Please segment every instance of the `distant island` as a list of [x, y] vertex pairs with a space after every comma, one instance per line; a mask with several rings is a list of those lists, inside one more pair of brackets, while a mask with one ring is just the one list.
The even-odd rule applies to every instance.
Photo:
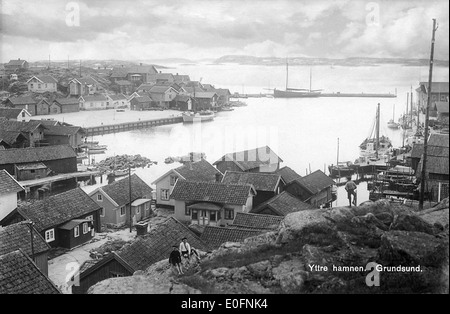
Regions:
[[[398, 64], [406, 66], [429, 66], [429, 59], [395, 58], [380, 58], [358, 57], [352, 57], [340, 59], [326, 58], [298, 57], [289, 57], [288, 59], [290, 65], [319, 65], [342, 66], [374, 66], [388, 64]], [[270, 57], [258, 57], [242, 55], [226, 55], [215, 60], [214, 64], [235, 63], [242, 65], [258, 65], [277, 66], [286, 64], [286, 58]], [[434, 60], [434, 66], [449, 67], [449, 60]]]

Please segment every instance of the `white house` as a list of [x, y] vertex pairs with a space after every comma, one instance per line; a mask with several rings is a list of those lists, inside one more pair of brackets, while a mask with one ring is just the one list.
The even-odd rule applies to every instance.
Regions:
[[69, 92], [70, 96], [75, 96], [92, 95], [102, 91], [103, 89], [98, 81], [97, 81], [91, 77], [85, 77], [83, 78], [76, 78], [72, 79], [69, 83]]
[[25, 189], [5, 170], [0, 170], [0, 220], [2, 219], [12, 211], [17, 208], [17, 193]]
[[96, 95], [90, 95], [80, 96], [79, 98], [79, 102], [80, 110], [96, 110], [107, 109], [108, 102], [108, 98], [107, 97], [103, 95], [98, 94]]
[[118, 94], [114, 95], [106, 95], [106, 96], [108, 99], [107, 109], [126, 108], [130, 108], [130, 102], [126, 96], [122, 94]]
[[8, 108], [0, 107], [0, 118], [6, 118], [7, 120], [23, 122], [27, 122], [31, 120], [31, 115], [26, 109], [16, 108]]
[[196, 162], [187, 163], [177, 168], [172, 169], [161, 176], [152, 183], [152, 185], [156, 185], [156, 201], [159, 206], [175, 207], [175, 200], [169, 198], [175, 184], [177, 180], [201, 181], [206, 182], [210, 182], [221, 181], [222, 173], [219, 171], [207, 161], [203, 159]]
[[30, 78], [27, 82], [28, 87], [28, 91], [39, 93], [50, 92], [56, 92], [57, 90], [57, 80], [51, 76], [49, 75], [43, 75], [41, 76], [34, 76]]

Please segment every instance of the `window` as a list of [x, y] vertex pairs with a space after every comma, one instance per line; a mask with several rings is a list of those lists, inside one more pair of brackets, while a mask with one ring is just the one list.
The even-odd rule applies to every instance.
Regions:
[[120, 209], [120, 216], [124, 216], [125, 214], [125, 206], [122, 206]]
[[38, 88], [40, 89], [41, 88], [41, 84], [38, 84]]
[[33, 169], [30, 170], [31, 173], [35, 173], [35, 170]]
[[160, 192], [160, 196], [161, 200], [166, 201], [170, 200], [169, 199], [169, 189], [161, 189]]
[[110, 273], [110, 277], [113, 278], [118, 277], [122, 277], [126, 276], [124, 274], [112, 271]]
[[88, 228], [88, 224], [87, 223], [83, 223], [83, 234], [85, 234], [89, 231]]
[[79, 226], [76, 226], [74, 229], [74, 237], [78, 237], [79, 235], [80, 229], [79, 231]]
[[185, 215], [190, 216], [190, 209], [189, 209], [187, 204], [185, 202]]
[[446, 95], [441, 95], [440, 100], [442, 101], [446, 101], [447, 97]]
[[97, 194], [97, 201], [102, 201], [103, 200], [102, 195], [103, 194]]
[[50, 242], [55, 240], [55, 236], [54, 229], [50, 229], [45, 232], [45, 238], [46, 242]]
[[22, 111], [22, 117], [25, 117], [25, 113], [26, 112]]
[[228, 220], [230, 220], [234, 219], [234, 210], [232, 209], [225, 209], [225, 216], [224, 218]]
[[105, 217], [105, 209], [103, 208], [101, 208], [100, 216], [103, 217]]
[[178, 178], [177, 176], [170, 176], [170, 185], [173, 186], [174, 186]]
[[216, 212], [214, 211], [210, 211], [210, 220], [212, 221], [216, 221]]
[[33, 88], [33, 83], [31, 83], [30, 86], [30, 88]]
[[198, 220], [198, 211], [193, 209], [192, 212], [192, 219], [194, 220]]
[[89, 215], [91, 216], [87, 216], [85, 219], [93, 221], [93, 215]]

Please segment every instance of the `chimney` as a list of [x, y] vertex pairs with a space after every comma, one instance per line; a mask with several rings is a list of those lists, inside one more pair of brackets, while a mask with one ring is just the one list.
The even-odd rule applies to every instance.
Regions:
[[216, 182], [219, 182], [219, 184], [222, 180], [222, 174], [220, 173], [216, 173], [215, 176]]

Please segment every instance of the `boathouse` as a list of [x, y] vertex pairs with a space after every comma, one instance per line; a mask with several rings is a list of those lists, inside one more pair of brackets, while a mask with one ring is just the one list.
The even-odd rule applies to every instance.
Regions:
[[26, 137], [30, 147], [35, 147], [44, 146], [48, 144], [44, 139], [44, 131], [46, 127], [42, 122], [35, 120], [31, 120], [27, 122], [10, 121], [2, 119], [0, 119], [0, 130], [18, 132], [22, 133]]
[[39, 102], [35, 100], [30, 96], [18, 96], [16, 97], [10, 97], [6, 100], [5, 105], [5, 106], [18, 109], [26, 109], [32, 116], [36, 115], [36, 104]]
[[4, 149], [17, 148], [22, 148], [27, 147], [29, 146], [29, 142], [27, 139], [21, 132], [17, 131], [7, 131], [0, 129], [0, 150]]
[[252, 208], [253, 197], [257, 194], [254, 187], [250, 185], [243, 185], [229, 184], [214, 182], [197, 182], [181, 180], [177, 180], [170, 196], [170, 198], [175, 200], [175, 218], [183, 222], [188, 222], [200, 225], [224, 225], [232, 223], [237, 212], [249, 212]]
[[14, 108], [0, 107], [0, 119], [4, 118], [11, 121], [25, 122], [30, 121], [31, 118], [31, 114], [25, 109], [18, 108]]
[[222, 180], [222, 173], [212, 166], [208, 161], [202, 159], [196, 162], [189, 162], [177, 168], [170, 170], [151, 183], [156, 186], [156, 203], [160, 206], [175, 207], [175, 200], [169, 198], [177, 180], [182, 180], [206, 182], [214, 182]]
[[280, 164], [283, 160], [274, 153], [268, 146], [232, 153], [229, 153], [223, 156], [213, 164], [217, 167], [217, 169], [223, 173], [228, 170], [231, 171], [256, 172], [274, 172], [278, 170]]
[[313, 206], [307, 203], [302, 201], [296, 197], [290, 194], [286, 191], [283, 192], [262, 203], [258, 206], [252, 209], [250, 213], [259, 214], [281, 216], [283, 217], [291, 213], [303, 210], [311, 209], [315, 208]]
[[79, 100], [79, 104], [80, 110], [96, 110], [107, 109], [107, 104], [108, 100], [105, 95], [98, 94], [94, 94], [96, 95], [90, 95], [80, 96], [78, 100]]
[[137, 111], [148, 110], [152, 105], [152, 98], [148, 95], [142, 95], [141, 93], [141, 95], [133, 97], [130, 102], [130, 106], [131, 110], [135, 110]]
[[58, 98], [54, 100], [50, 106], [50, 110], [49, 108], [51, 114], [67, 113], [74, 112], [78, 112], [80, 109], [79, 104], [79, 100], [75, 98]]
[[0, 225], [5, 226], [13, 224], [21, 221], [28, 220], [34, 223], [34, 227], [51, 247], [62, 247], [71, 249], [84, 243], [92, 239], [96, 232], [100, 232], [100, 213], [101, 207], [95, 203], [81, 188], [77, 188], [55, 195], [51, 196], [44, 200], [39, 200], [27, 205], [18, 207], [0, 221]]

